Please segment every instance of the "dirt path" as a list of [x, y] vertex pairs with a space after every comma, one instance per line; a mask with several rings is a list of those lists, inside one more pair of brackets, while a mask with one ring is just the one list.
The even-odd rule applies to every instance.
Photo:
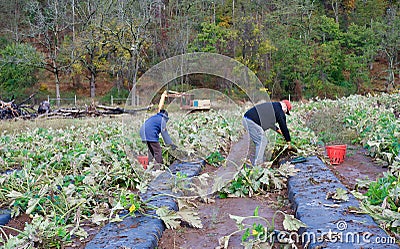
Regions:
[[[258, 196], [251, 198], [241, 198], [217, 199], [214, 204], [199, 203], [198, 208], [204, 227], [203, 229], [196, 229], [185, 227], [175, 230], [165, 230], [159, 244], [159, 249], [171, 249], [178, 248], [189, 249], [214, 248], [218, 246], [218, 238], [229, 234], [237, 229], [234, 221], [229, 218], [229, 214], [244, 216], [252, 215], [252, 213], [258, 205], [260, 208], [260, 215], [271, 221], [276, 210], [279, 209], [288, 213], [293, 213], [287, 200], [287, 192], [269, 194], [266, 196]], [[378, 165], [369, 157], [365, 153], [365, 149], [355, 146], [348, 146], [347, 153], [345, 160], [342, 164], [329, 167], [343, 184], [350, 190], [354, 190], [356, 183], [356, 179], [364, 179], [367, 177], [373, 180], [382, 176], [387, 169]], [[243, 157], [243, 153], [247, 153], [248, 147], [248, 141], [242, 140], [231, 151], [233, 161], [237, 161], [239, 158]], [[244, 248], [240, 244], [240, 236], [235, 236], [230, 240], [229, 249]], [[282, 228], [282, 218], [279, 214], [275, 222], [277, 230]], [[284, 199], [283, 205], [277, 207], [278, 199]], [[212, 171], [212, 169], [206, 169], [206, 171]], [[300, 249], [302, 245], [297, 245]], [[279, 248], [278, 244], [275, 248]]]
[[[225, 199], [215, 198], [215, 203], [210, 204], [202, 203], [198, 203], [198, 209], [203, 225], [203, 229], [196, 229], [188, 227], [183, 227], [176, 230], [169, 229], [164, 232], [159, 244], [159, 249], [173, 249], [177, 248], [192, 249], [214, 248], [219, 245], [218, 239], [238, 230], [234, 220], [229, 217], [229, 214], [240, 216], [252, 216], [257, 206], [259, 207], [259, 215], [272, 222], [276, 210], [280, 210], [289, 214], [293, 214], [287, 199], [287, 194], [286, 191], [265, 194], [252, 197], [238, 198], [229, 198]], [[227, 166], [216, 169], [211, 166], [207, 166], [203, 171], [212, 175], [211, 179], [217, 179], [230, 180], [240, 167], [247, 155], [249, 146], [248, 136], [245, 136], [232, 147], [227, 160]], [[229, 242], [229, 248], [235, 249], [244, 248], [241, 245], [241, 237], [243, 233], [239, 233], [236, 235], [232, 236]], [[276, 229], [282, 229], [283, 215], [279, 214], [275, 217], [275, 224], [271, 224]], [[251, 224], [254, 222], [259, 222], [259, 220], [249, 220], [247, 224]], [[213, 184], [210, 183], [210, 190]]]
[[[218, 239], [238, 230], [234, 220], [230, 219], [229, 214], [241, 216], [251, 216], [258, 205], [259, 207], [259, 215], [271, 221], [275, 212], [277, 195], [272, 194], [265, 196], [259, 196], [252, 198], [235, 198], [221, 199], [217, 198], [215, 203], [211, 204], [200, 203], [198, 207], [199, 213], [203, 223], [203, 229], [196, 229], [185, 227], [175, 230], [168, 229], [164, 232], [159, 244], [159, 249], [172, 249], [176, 248], [195, 249], [214, 248], [218, 246]], [[230, 238], [229, 248], [235, 249], [244, 248], [240, 245], [242, 232]], [[282, 229], [283, 216], [278, 214], [275, 221], [276, 229]], [[249, 220], [249, 224], [260, 221], [257, 220]], [[285, 210], [289, 212], [292, 210]]]

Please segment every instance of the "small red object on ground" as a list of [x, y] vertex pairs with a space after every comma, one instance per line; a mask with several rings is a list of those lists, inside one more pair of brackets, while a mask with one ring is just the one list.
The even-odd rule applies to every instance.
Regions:
[[137, 160], [141, 163], [144, 169], [147, 169], [148, 163], [148, 156], [137, 156]]
[[347, 145], [332, 145], [328, 146], [325, 146], [327, 154], [330, 159], [330, 163], [333, 165], [337, 165], [343, 162], [346, 154]]

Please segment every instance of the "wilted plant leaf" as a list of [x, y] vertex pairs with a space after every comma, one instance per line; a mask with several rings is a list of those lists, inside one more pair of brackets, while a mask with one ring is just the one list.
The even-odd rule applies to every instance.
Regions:
[[89, 236], [88, 232], [86, 232], [83, 228], [79, 227], [77, 227], [73, 232], [74, 235], [84, 238], [87, 238]]
[[349, 196], [347, 194], [347, 190], [341, 188], [337, 188], [336, 190], [336, 194], [332, 197], [335, 199], [346, 201], [350, 200], [349, 199]]
[[373, 181], [367, 178], [363, 180], [359, 179], [356, 179], [356, 184], [357, 188], [368, 188], [370, 184]]
[[104, 222], [108, 220], [108, 218], [103, 214], [102, 214], [97, 213], [93, 214], [91, 221], [96, 224], [99, 225], [100, 225]]
[[187, 208], [183, 208], [183, 209], [178, 211], [177, 214], [179, 216], [185, 221], [189, 223], [192, 226], [196, 228], [203, 228], [203, 226], [200, 218], [197, 212]]
[[161, 207], [156, 210], [156, 213], [164, 223], [166, 225], [167, 229], [175, 229], [179, 227], [180, 227], [180, 219], [181, 217], [174, 212], [175, 211], [170, 210], [166, 207]]
[[123, 221], [123, 220], [117, 213], [114, 218], [110, 219], [109, 222], [119, 222]]
[[[2, 175], [0, 175], [0, 185], [3, 185], [6, 181], [7, 179], [8, 178]], [[2, 165], [1, 161], [0, 160], [0, 165]]]
[[293, 215], [285, 214], [284, 217], [283, 225], [285, 230], [292, 231], [299, 231], [297, 230], [301, 227], [307, 227], [307, 225], [301, 221], [295, 218]]
[[271, 175], [267, 173], [267, 169], [261, 178], [260, 177], [260, 182], [264, 184], [269, 185], [271, 179]]
[[23, 197], [23, 194], [17, 191], [15, 191], [13, 190], [9, 192], [6, 196], [10, 198], [18, 198]]
[[383, 216], [388, 220], [390, 220], [390, 226], [393, 228], [399, 228], [400, 226], [400, 213], [398, 212], [393, 211], [388, 209], [385, 209], [382, 213]]
[[40, 198], [33, 198], [35, 199], [30, 199], [28, 203], [28, 207], [25, 213], [27, 214], [31, 214], [32, 212], [36, 207], [40, 200]]
[[283, 164], [278, 168], [278, 172], [284, 177], [287, 177], [296, 175], [300, 170], [300, 169], [295, 168], [295, 165], [289, 162], [287, 162]]
[[341, 188], [337, 188], [335, 192], [328, 192], [326, 195], [326, 199], [333, 199], [338, 201], [342, 201], [344, 202], [349, 200], [349, 196], [346, 194], [348, 193], [347, 190]]
[[247, 217], [243, 217], [229, 214], [229, 217], [237, 222], [235, 223], [239, 225], [242, 224], [243, 224], [243, 222], [246, 218]]
[[228, 249], [229, 242], [231, 235], [227, 235], [229, 236], [224, 236], [219, 238], [219, 246], [216, 248], [221, 249]]
[[285, 180], [281, 178], [275, 177], [273, 179], [272, 177], [274, 187], [279, 190], [284, 188], [286, 187]]
[[193, 211], [195, 210], [195, 204], [191, 202], [187, 201], [189, 200], [178, 199], [178, 204], [179, 210], [176, 214], [181, 217], [181, 219], [187, 222], [192, 226], [196, 228], [202, 228], [203, 226], [200, 218], [197, 212]]
[[352, 194], [356, 199], [361, 200], [367, 199], [368, 197], [364, 195], [363, 194], [358, 192], [354, 190], [350, 192], [352, 193]]
[[221, 177], [216, 177], [214, 183], [212, 187], [212, 192], [217, 192], [224, 188], [228, 183], [229, 182]]

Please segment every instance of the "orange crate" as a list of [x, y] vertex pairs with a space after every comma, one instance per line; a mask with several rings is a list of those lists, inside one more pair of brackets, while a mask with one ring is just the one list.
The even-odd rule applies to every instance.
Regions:
[[343, 162], [346, 154], [347, 145], [332, 145], [328, 146], [325, 146], [326, 151], [332, 165], [337, 165]]
[[148, 156], [137, 156], [137, 160], [141, 163], [144, 169], [148, 169], [147, 168], [149, 162], [148, 161]]

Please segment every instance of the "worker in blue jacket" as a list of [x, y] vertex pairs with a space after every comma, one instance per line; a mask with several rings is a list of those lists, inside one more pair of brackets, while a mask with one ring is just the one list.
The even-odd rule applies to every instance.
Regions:
[[[290, 133], [287, 126], [286, 119], [286, 115], [290, 115], [289, 111], [293, 108], [289, 100], [283, 100], [279, 102], [267, 102], [256, 105], [247, 111], [244, 115], [243, 120], [243, 124], [245, 128], [248, 132], [256, 148], [254, 161], [252, 161], [252, 165], [257, 165], [264, 162], [264, 157], [265, 149], [268, 143], [267, 137], [265, 135], [264, 130], [271, 129], [277, 132], [283, 136], [288, 144], [288, 148], [291, 149], [291, 140]], [[274, 124], [278, 123], [279, 127]]]
[[173, 149], [177, 147], [173, 143], [168, 133], [166, 125], [169, 119], [167, 111], [162, 109], [156, 114], [147, 119], [140, 129], [140, 134], [142, 141], [146, 143], [148, 148], [148, 158], [150, 162], [154, 158], [157, 163], [163, 164], [162, 151], [161, 146], [159, 142], [159, 138], [160, 132], [165, 144], [171, 146]]

